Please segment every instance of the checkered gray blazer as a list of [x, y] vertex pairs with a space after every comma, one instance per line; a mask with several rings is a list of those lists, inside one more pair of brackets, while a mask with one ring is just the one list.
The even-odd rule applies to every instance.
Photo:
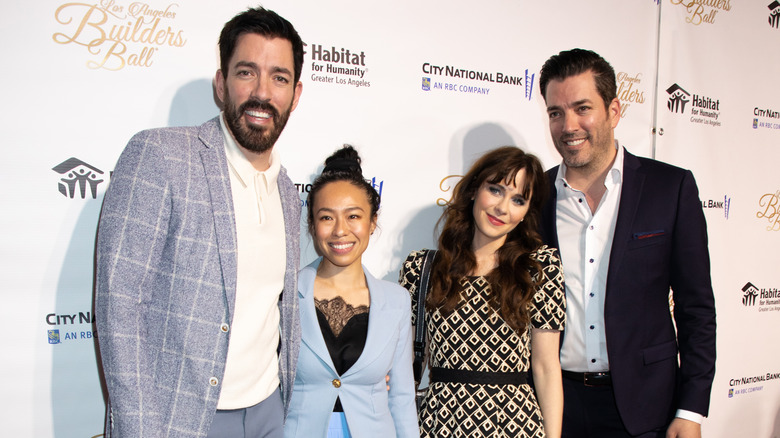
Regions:
[[[95, 310], [101, 359], [108, 393], [107, 437], [206, 437], [215, 412], [227, 355], [229, 332], [221, 327], [231, 323], [236, 290], [236, 229], [228, 170], [219, 119], [215, 118], [197, 127], [166, 128], [143, 131], [132, 138], [119, 159], [105, 197], [97, 235]], [[299, 262], [300, 199], [286, 171], [282, 168], [278, 181], [285, 221], [287, 258], [283, 293], [280, 300], [281, 342], [279, 348], [279, 370], [285, 414], [289, 405], [301, 337], [297, 292], [297, 274]]]

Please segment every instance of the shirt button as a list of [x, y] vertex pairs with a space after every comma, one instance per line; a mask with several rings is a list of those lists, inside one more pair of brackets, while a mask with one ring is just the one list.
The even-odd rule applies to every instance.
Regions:
[[209, 380], [209, 384], [212, 386], [217, 386], [219, 382], [217, 378], [215, 377], [211, 377]]
[[595, 329], [595, 327], [596, 326], [592, 325], [589, 327], [591, 330]]
[[594, 259], [592, 257], [590, 260], [589, 258], [589, 263], [594, 263]]
[[580, 198], [578, 199], [579, 203], [582, 203], [584, 201], [582, 200], [584, 199]]
[[227, 323], [223, 323], [220, 327], [220, 330], [225, 333], [227, 333], [229, 330], [229, 325]]
[[341, 381], [338, 379], [333, 379], [332, 383], [335, 388], [340, 388], [341, 384]]
[[595, 363], [596, 361], [596, 359], [591, 359], [591, 363]]
[[594, 230], [594, 226], [592, 225], [590, 226], [589, 227], [590, 230]]
[[591, 296], [589, 297], [594, 297], [595, 295], [595, 294], [591, 292], [589, 295]]

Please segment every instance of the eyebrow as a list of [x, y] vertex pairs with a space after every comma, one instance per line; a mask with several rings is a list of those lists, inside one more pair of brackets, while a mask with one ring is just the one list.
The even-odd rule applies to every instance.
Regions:
[[[255, 62], [247, 61], [237, 61], [234, 68], [243, 67], [247, 67], [255, 70], [259, 70], [258, 66]], [[292, 72], [287, 68], [278, 66], [271, 67], [271, 73], [279, 73], [286, 74], [292, 76]]]
[[[344, 209], [343, 210], [343, 211], [348, 212], [356, 210], [363, 211], [365, 210], [362, 207], [358, 206], [351, 206]], [[318, 208], [317, 213], [326, 212], [336, 212], [337, 210], [330, 208], [327, 207], [323, 207], [319, 209]]]
[[[589, 104], [593, 105], [593, 102], [589, 99], [582, 99], [572, 103], [571, 106], [575, 107], [584, 104]], [[563, 107], [559, 106], [548, 106], [547, 109], [548, 112], [552, 110], [559, 110]]]

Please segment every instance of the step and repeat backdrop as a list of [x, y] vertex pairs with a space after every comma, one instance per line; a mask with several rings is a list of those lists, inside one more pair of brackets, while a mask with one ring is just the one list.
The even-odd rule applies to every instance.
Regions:
[[[595, 49], [615, 66], [623, 111], [616, 135], [630, 151], [694, 170], [708, 224], [718, 318], [718, 358], [710, 415], [703, 427], [705, 437], [780, 437], [780, 353], [777, 348], [780, 325], [780, 278], [777, 251], [780, 234], [780, 92], [773, 81], [780, 76], [780, 2], [768, 0], [523, 1], [519, 0], [392, 2], [267, 0], [262, 4], [292, 21], [306, 42], [301, 99], [276, 147], [305, 204], [307, 193], [326, 156], [346, 142], [357, 147], [364, 159], [364, 172], [383, 197], [379, 225], [363, 261], [376, 276], [394, 281], [408, 251], [435, 245], [434, 225], [461, 174], [485, 150], [512, 144], [537, 154], [547, 168], [560, 161], [548, 134], [546, 110], [537, 85], [540, 66], [552, 54], [575, 47]], [[0, 398], [0, 435], [85, 438], [102, 436], [106, 397], [100, 381], [93, 310], [94, 244], [101, 203], [119, 154], [133, 133], [151, 127], [199, 124], [219, 114], [212, 83], [218, 65], [217, 38], [224, 23], [249, 5], [244, 1], [99, 0], [95, 3], [45, 0], [7, 4], [0, 16], [6, 108], [3, 120], [2, 200], [0, 262], [0, 314], [3, 324], [0, 369], [7, 382]], [[316, 257], [309, 239], [302, 238], [302, 264]]]

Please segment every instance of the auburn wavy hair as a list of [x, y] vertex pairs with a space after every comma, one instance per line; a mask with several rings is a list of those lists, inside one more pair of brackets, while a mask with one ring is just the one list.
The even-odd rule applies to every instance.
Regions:
[[477, 264], [472, 245], [475, 229], [475, 221], [473, 213], [474, 199], [481, 185], [485, 182], [492, 184], [502, 182], [513, 186], [516, 175], [521, 169], [525, 169], [525, 180], [521, 192], [525, 199], [530, 199], [529, 210], [521, 223], [507, 235], [506, 241], [498, 251], [498, 264], [486, 277], [492, 287], [488, 302], [512, 328], [522, 334], [530, 320], [529, 305], [541, 278], [541, 265], [531, 254], [543, 244], [537, 230], [541, 208], [548, 192], [547, 181], [541, 163], [537, 157], [513, 146], [505, 146], [490, 151], [477, 160], [455, 187], [452, 196], [436, 226], [441, 228], [438, 240], [439, 251], [431, 272], [430, 287], [425, 306], [430, 310], [438, 309], [445, 314], [451, 313], [458, 304], [463, 280], [477, 269]]

